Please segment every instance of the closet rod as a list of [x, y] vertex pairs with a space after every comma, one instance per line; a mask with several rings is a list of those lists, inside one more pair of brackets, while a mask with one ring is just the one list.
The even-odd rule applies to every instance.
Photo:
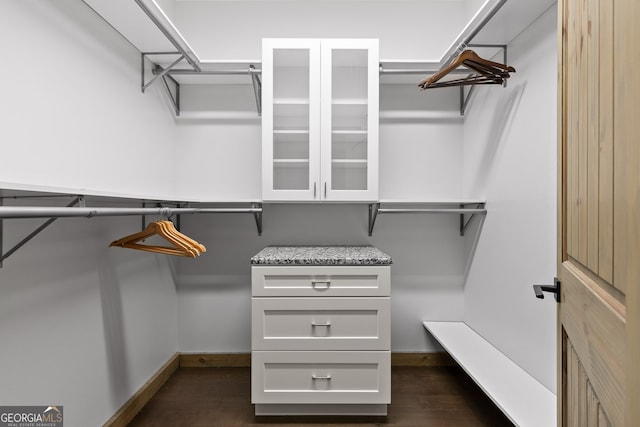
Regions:
[[[246, 75], [261, 74], [262, 70], [253, 68], [249, 68], [247, 69], [219, 70], [204, 70], [198, 71], [186, 69], [173, 69], [168, 71], [167, 74], [174, 75]], [[153, 69], [154, 74], [158, 73], [161, 71]]]
[[[247, 69], [214, 70], [206, 70], [198, 71], [187, 69], [173, 69], [166, 71], [166, 74], [173, 75], [248, 75], [260, 75], [263, 70], [252, 68]], [[428, 69], [387, 69], [380, 67], [379, 72], [382, 74], [413, 74], [420, 75], [434, 73], [439, 70], [434, 68]], [[458, 73], [463, 74], [468, 72], [465, 70], [460, 69], [452, 71], [452, 73]], [[156, 74], [160, 73], [164, 69], [161, 68], [157, 69], [153, 69], [153, 73]]]
[[[416, 74], [420, 75], [427, 74], [432, 74], [438, 71], [438, 69], [385, 69], [382, 67], [380, 67], [379, 72], [381, 75], [386, 74], [390, 75], [394, 74], [405, 75]], [[452, 71], [452, 73], [461, 73], [459, 74], [467, 73], [467, 71], [458, 69]]]
[[116, 208], [94, 207], [22, 207], [0, 206], [0, 218], [11, 218], [16, 219], [39, 218], [81, 217], [90, 218], [96, 216], [117, 216], [140, 215], [156, 215], [169, 217], [173, 215], [184, 214], [234, 213], [245, 213], [258, 214], [262, 213], [262, 207], [242, 208], [169, 208], [165, 207], [153, 208]]

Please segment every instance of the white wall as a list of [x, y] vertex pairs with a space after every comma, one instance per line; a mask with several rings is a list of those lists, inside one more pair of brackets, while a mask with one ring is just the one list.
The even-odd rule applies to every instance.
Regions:
[[[367, 205], [288, 204], [264, 206], [264, 236], [258, 237], [252, 216], [182, 216], [183, 231], [197, 238], [209, 249], [197, 260], [180, 260], [178, 269], [179, 349], [185, 352], [250, 352], [250, 257], [266, 246], [274, 244], [372, 244], [389, 253], [395, 261], [392, 267], [392, 351], [435, 351], [441, 348], [425, 334], [420, 321], [427, 318], [462, 320], [464, 271], [466, 264], [463, 239], [458, 234], [458, 216], [396, 215], [380, 215], [372, 238], [367, 235]], [[420, 92], [415, 85], [386, 84], [381, 86], [380, 97], [381, 118], [380, 131], [380, 197], [384, 199], [456, 198], [462, 195], [462, 121], [458, 115], [457, 92]], [[179, 169], [191, 172], [179, 176], [179, 188], [184, 194], [197, 193], [220, 199], [261, 199], [261, 153], [260, 126], [250, 85], [185, 87], [184, 94], [185, 118], [178, 119], [178, 141], [182, 148], [177, 158], [182, 163]]]
[[7, 61], [3, 68], [3, 101], [0, 105], [2, 156], [0, 162], [0, 182], [36, 185], [127, 194], [174, 195], [174, 125], [171, 112], [156, 84], [143, 95], [140, 90], [140, 54], [82, 2], [71, 0], [44, 1], [38, 0], [9, 0], [0, 2], [0, 41], [3, 54]]
[[464, 318], [467, 323], [552, 391], [556, 389], [556, 356], [555, 301], [549, 295], [542, 301], [533, 297], [532, 284], [551, 284], [555, 275], [556, 245], [556, 139], [557, 67], [556, 10], [555, 5], [508, 45], [509, 61], [517, 71], [509, 81], [507, 88], [479, 87], [473, 96], [464, 125], [464, 188], [469, 196], [486, 197], [488, 213], [465, 288]]
[[[65, 426], [100, 426], [177, 351], [177, 306], [172, 263], [168, 257], [135, 251], [107, 247], [110, 241], [139, 230], [139, 218], [60, 219], [4, 261], [0, 273], [0, 340], [3, 344], [0, 356], [0, 400], [3, 405], [60, 405], [64, 406]], [[39, 225], [43, 220], [4, 220], [5, 252]], [[53, 203], [50, 198], [42, 203]]]
[[463, 242], [457, 232], [457, 217], [437, 216], [380, 216], [372, 237], [367, 237], [367, 205], [330, 205], [324, 204], [280, 205], [265, 205], [263, 236], [258, 236], [252, 216], [199, 216], [183, 217], [183, 231], [196, 238], [207, 247], [207, 251], [196, 260], [180, 260], [178, 267], [178, 301], [179, 347], [181, 352], [249, 352], [251, 348], [250, 337], [250, 257], [266, 246], [274, 244], [309, 244], [316, 245], [371, 244], [390, 254], [394, 261], [392, 268], [392, 351], [434, 351], [439, 348], [425, 333], [421, 323], [422, 319], [432, 317], [444, 320], [462, 320], [463, 298]]
[[252, 85], [233, 84], [235, 85], [183, 85], [181, 90], [182, 104], [181, 117], [176, 120], [176, 143], [177, 147], [175, 161], [177, 165], [176, 184], [178, 192], [183, 198], [205, 200], [261, 200], [261, 121], [257, 112]]
[[[166, 257], [108, 247], [108, 242], [141, 229], [139, 218], [60, 219], [3, 262], [0, 272], [0, 379], [0, 402], [4, 405], [64, 405], [65, 426], [100, 426], [177, 351], [177, 306], [172, 264]], [[4, 57], [2, 102], [0, 106], [0, 145], [2, 149], [0, 182], [118, 193], [172, 193], [174, 179], [171, 164], [174, 135], [172, 115], [155, 89], [144, 95], [139, 90], [139, 54], [79, 0], [11, 0], [0, 2], [0, 41]], [[4, 220], [4, 253], [44, 220]], [[40, 203], [62, 206], [69, 200], [47, 199]], [[37, 203], [30, 200], [4, 200], [5, 205]]]

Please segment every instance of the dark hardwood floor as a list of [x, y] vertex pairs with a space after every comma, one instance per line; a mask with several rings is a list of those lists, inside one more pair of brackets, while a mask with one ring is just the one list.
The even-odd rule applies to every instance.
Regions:
[[219, 426], [227, 427], [242, 426], [351, 426], [366, 427], [372, 426], [435, 427], [487, 427], [514, 426], [458, 366], [441, 366], [437, 367], [392, 367], [392, 401], [386, 417], [255, 417], [250, 401], [250, 368], [179, 368], [129, 425], [133, 427], [186, 426], [192, 427]]

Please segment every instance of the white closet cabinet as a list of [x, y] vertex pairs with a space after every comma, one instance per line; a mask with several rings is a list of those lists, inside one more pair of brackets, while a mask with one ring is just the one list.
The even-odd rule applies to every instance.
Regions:
[[263, 39], [262, 66], [262, 99], [263, 103], [262, 124], [262, 196], [264, 201], [374, 201], [378, 199], [378, 154], [379, 70], [378, 39]]
[[312, 415], [316, 414], [385, 415], [390, 399], [390, 266], [252, 266], [252, 401], [255, 405], [256, 415]]
[[256, 415], [386, 415], [391, 396], [390, 375], [391, 334], [390, 329], [390, 257], [377, 249], [370, 247], [268, 247], [252, 258], [251, 274], [252, 282], [252, 397]]

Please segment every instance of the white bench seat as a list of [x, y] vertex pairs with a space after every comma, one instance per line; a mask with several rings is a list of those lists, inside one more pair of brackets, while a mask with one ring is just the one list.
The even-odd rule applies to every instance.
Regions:
[[556, 395], [512, 361], [467, 325], [463, 322], [436, 322], [424, 321], [423, 325], [466, 372], [515, 425], [523, 427], [556, 427], [557, 419]]

